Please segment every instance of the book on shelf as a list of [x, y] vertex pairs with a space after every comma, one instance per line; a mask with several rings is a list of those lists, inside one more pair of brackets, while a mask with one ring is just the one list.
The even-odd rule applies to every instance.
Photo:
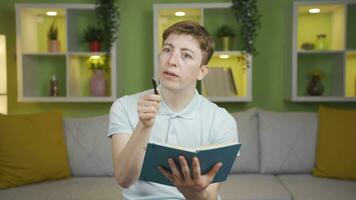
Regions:
[[159, 171], [158, 167], [160, 166], [169, 171], [171, 171], [168, 163], [168, 159], [173, 158], [179, 170], [181, 169], [178, 158], [181, 155], [183, 155], [187, 161], [192, 173], [192, 158], [196, 156], [199, 160], [202, 175], [206, 174], [216, 163], [221, 162], [223, 163], [222, 167], [219, 170], [213, 180], [212, 183], [225, 181], [227, 178], [240, 149], [241, 145], [235, 141], [235, 143], [208, 145], [202, 146], [194, 149], [186, 148], [180, 146], [158, 143], [148, 143], [140, 176], [141, 180], [153, 182], [173, 186], [172, 182], [168, 179]]
[[210, 68], [208, 74], [204, 78], [202, 81], [202, 83], [205, 93], [204, 95], [209, 96], [219, 96], [220, 89], [219, 84], [218, 76], [220, 68]]
[[226, 70], [227, 72], [227, 77], [229, 85], [230, 90], [234, 95], [238, 95], [238, 91], [236, 85], [235, 86], [235, 81], [232, 71], [231, 67], [230, 67]]
[[202, 81], [204, 95], [209, 96], [234, 96], [238, 95], [232, 71], [230, 67], [225, 70], [224, 67], [213, 67], [209, 69], [209, 73], [207, 75]]

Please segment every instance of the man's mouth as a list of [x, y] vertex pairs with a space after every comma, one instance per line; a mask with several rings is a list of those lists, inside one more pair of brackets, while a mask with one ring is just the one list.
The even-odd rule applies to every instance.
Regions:
[[164, 71], [163, 74], [167, 76], [174, 77], [178, 77], [178, 75], [173, 72], [169, 71]]

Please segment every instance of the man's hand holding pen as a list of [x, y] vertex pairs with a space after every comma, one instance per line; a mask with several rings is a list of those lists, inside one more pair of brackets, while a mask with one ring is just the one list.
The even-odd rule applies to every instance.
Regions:
[[145, 126], [147, 127], [151, 127], [154, 125], [155, 119], [156, 116], [159, 110], [159, 109], [161, 98], [157, 90], [157, 84], [155, 80], [156, 79], [152, 79], [154, 90], [154, 94], [146, 94], [140, 97], [139, 102], [138, 100], [137, 110], [140, 122]]

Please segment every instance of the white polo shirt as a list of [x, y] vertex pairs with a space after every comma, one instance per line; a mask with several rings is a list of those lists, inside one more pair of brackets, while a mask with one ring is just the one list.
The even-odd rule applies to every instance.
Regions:
[[[225, 109], [219, 107], [202, 96], [196, 91], [195, 95], [185, 108], [180, 112], [173, 112], [168, 106], [165, 101], [161, 101], [160, 108], [153, 127], [149, 141], [152, 142], [158, 142], [178, 145], [190, 148], [195, 148], [202, 145], [227, 143], [231, 142], [238, 141], [238, 134], [235, 120]], [[143, 92], [128, 96], [121, 97], [114, 102], [111, 108], [109, 126], [107, 135], [110, 137], [114, 134], [125, 133], [132, 133], [138, 122], [137, 104], [140, 96], [146, 93], [153, 93], [153, 90], [148, 90]], [[127, 189], [123, 190], [124, 199], [131, 200], [156, 200], [185, 199], [183, 195], [174, 187], [138, 180], [134, 185]]]

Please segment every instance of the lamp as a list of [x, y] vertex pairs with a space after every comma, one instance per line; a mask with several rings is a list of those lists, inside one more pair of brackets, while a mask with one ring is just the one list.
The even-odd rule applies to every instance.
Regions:
[[182, 17], [186, 15], [187, 14], [183, 11], [177, 11], [176, 13], [175, 11], [175, 16], [180, 17]]
[[0, 113], [5, 114], [7, 114], [7, 85], [6, 58], [6, 40], [5, 35], [0, 35]]
[[320, 9], [318, 8], [311, 8], [310, 10], [309, 8], [309, 13], [313, 14], [320, 13]]
[[47, 10], [46, 15], [51, 16], [57, 16], [57, 12], [55, 11], [48, 11]]

